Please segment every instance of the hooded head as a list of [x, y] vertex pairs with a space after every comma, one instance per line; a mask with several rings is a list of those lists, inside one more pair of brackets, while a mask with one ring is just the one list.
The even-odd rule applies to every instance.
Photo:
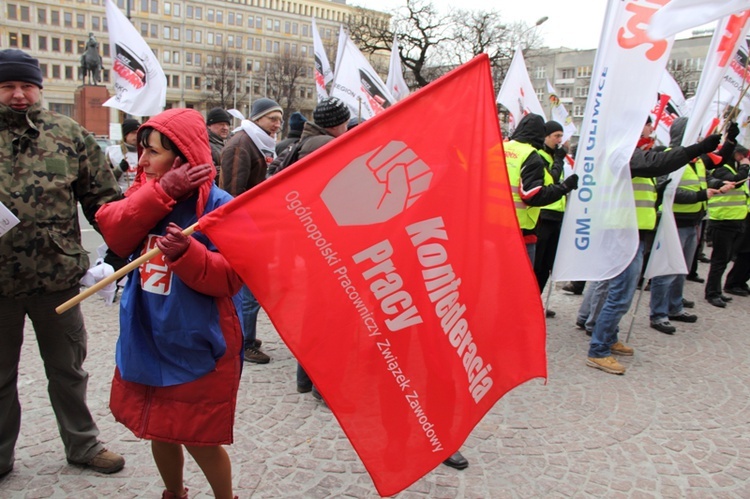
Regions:
[[670, 147], [676, 147], [681, 145], [682, 141], [686, 128], [688, 118], [683, 116], [684, 117], [679, 117], [674, 120], [670, 128]]
[[530, 113], [522, 118], [510, 139], [515, 141], [530, 144], [536, 149], [540, 149], [544, 146], [545, 130], [545, 122], [543, 118], [536, 114]]
[[[139, 158], [142, 152], [141, 137], [146, 129], [154, 129], [171, 141], [178, 150], [178, 155], [186, 159], [188, 164], [192, 167], [203, 164], [213, 164], [206, 126], [202, 115], [194, 109], [174, 108], [165, 111], [153, 117], [147, 121], [139, 128], [138, 139], [138, 150]], [[213, 184], [216, 173], [212, 168], [210, 178], [199, 187], [199, 195], [196, 207], [196, 212], [199, 217], [203, 214], [210, 189]], [[139, 164], [134, 185], [125, 194], [131, 194], [146, 181], [145, 172]]]

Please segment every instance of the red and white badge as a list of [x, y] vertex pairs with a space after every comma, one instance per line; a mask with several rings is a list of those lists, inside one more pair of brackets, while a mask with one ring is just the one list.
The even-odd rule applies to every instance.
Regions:
[[[172, 276], [173, 274], [166, 264], [164, 254], [160, 253], [140, 266], [140, 274], [141, 286], [144, 291], [161, 295], [169, 295], [171, 291]], [[156, 240], [161, 236], [150, 234], [147, 237], [145, 246], [142, 253], [143, 254], [156, 248]]]

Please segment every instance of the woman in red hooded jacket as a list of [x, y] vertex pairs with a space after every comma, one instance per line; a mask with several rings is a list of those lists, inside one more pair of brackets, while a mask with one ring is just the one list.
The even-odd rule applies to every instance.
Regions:
[[233, 497], [230, 459], [222, 446], [233, 441], [234, 415], [242, 362], [242, 334], [237, 308], [241, 280], [211, 242], [199, 232], [186, 238], [181, 229], [195, 223], [199, 217], [230, 201], [231, 196], [214, 185], [215, 172], [203, 117], [196, 111], [188, 109], [170, 109], [148, 120], [138, 131], [139, 163], [135, 181], [122, 200], [104, 205], [95, 216], [109, 248], [122, 257], [136, 257], [158, 246], [162, 253], [130, 273], [121, 299], [120, 330], [116, 351], [116, 369], [111, 391], [110, 406], [114, 417], [139, 437], [151, 440], [154, 460], [166, 487], [163, 498], [182, 498], [188, 495], [183, 482], [184, 446], [203, 471], [217, 499]]

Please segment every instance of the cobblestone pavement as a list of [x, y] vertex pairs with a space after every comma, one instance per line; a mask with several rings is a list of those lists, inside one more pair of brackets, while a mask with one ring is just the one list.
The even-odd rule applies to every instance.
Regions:
[[[505, 396], [479, 424], [461, 448], [471, 465], [462, 472], [441, 465], [399, 495], [404, 498], [524, 498], [529, 497], [750, 498], [750, 366], [747, 345], [750, 298], [737, 297], [724, 311], [702, 301], [702, 286], [688, 281], [685, 297], [696, 300], [697, 324], [680, 324], [672, 337], [648, 328], [648, 292], [644, 296], [630, 343], [637, 349], [634, 357], [622, 360], [628, 369], [626, 376], [614, 376], [585, 366], [588, 338], [573, 325], [581, 297], [554, 291], [550, 305], [558, 317], [548, 320], [549, 379], [528, 382]], [[261, 314], [258, 333], [272, 359], [270, 365], [246, 365], [239, 393], [234, 445], [228, 447], [234, 466], [235, 492], [242, 498], [378, 497], [374, 486], [331, 412], [309, 394], [298, 394], [295, 389], [295, 362], [265, 315]], [[160, 497], [162, 487], [146, 441], [140, 441], [114, 421], [107, 407], [117, 328], [117, 308], [103, 306], [97, 297], [83, 304], [89, 335], [89, 356], [84, 367], [90, 372], [89, 401], [107, 447], [126, 456], [126, 469], [108, 477], [67, 465], [45, 388], [45, 378], [32, 330], [27, 326], [19, 384], [24, 413], [15, 470], [0, 483], [0, 498], [39, 498]], [[210, 489], [194, 462], [188, 457], [186, 480], [193, 498], [211, 497]], [[622, 323], [627, 331], [630, 315]]]

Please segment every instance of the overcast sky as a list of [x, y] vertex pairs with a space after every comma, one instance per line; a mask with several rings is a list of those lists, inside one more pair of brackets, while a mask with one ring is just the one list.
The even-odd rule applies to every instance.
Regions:
[[[504, 22], [523, 21], [530, 26], [543, 16], [550, 18], [537, 28], [538, 34], [542, 37], [544, 45], [554, 48], [562, 46], [575, 49], [592, 49], [598, 46], [607, 3], [607, 0], [497, 0], [493, 2], [486, 0], [462, 0], [458, 2], [450, 0], [432, 0], [433, 4], [447, 12], [450, 7], [459, 4], [462, 8], [471, 9], [496, 10], [500, 12]], [[358, 5], [377, 10], [387, 11], [406, 4], [405, 0], [347, 0], [348, 4]], [[679, 39], [689, 35], [689, 33], [678, 35]]]

